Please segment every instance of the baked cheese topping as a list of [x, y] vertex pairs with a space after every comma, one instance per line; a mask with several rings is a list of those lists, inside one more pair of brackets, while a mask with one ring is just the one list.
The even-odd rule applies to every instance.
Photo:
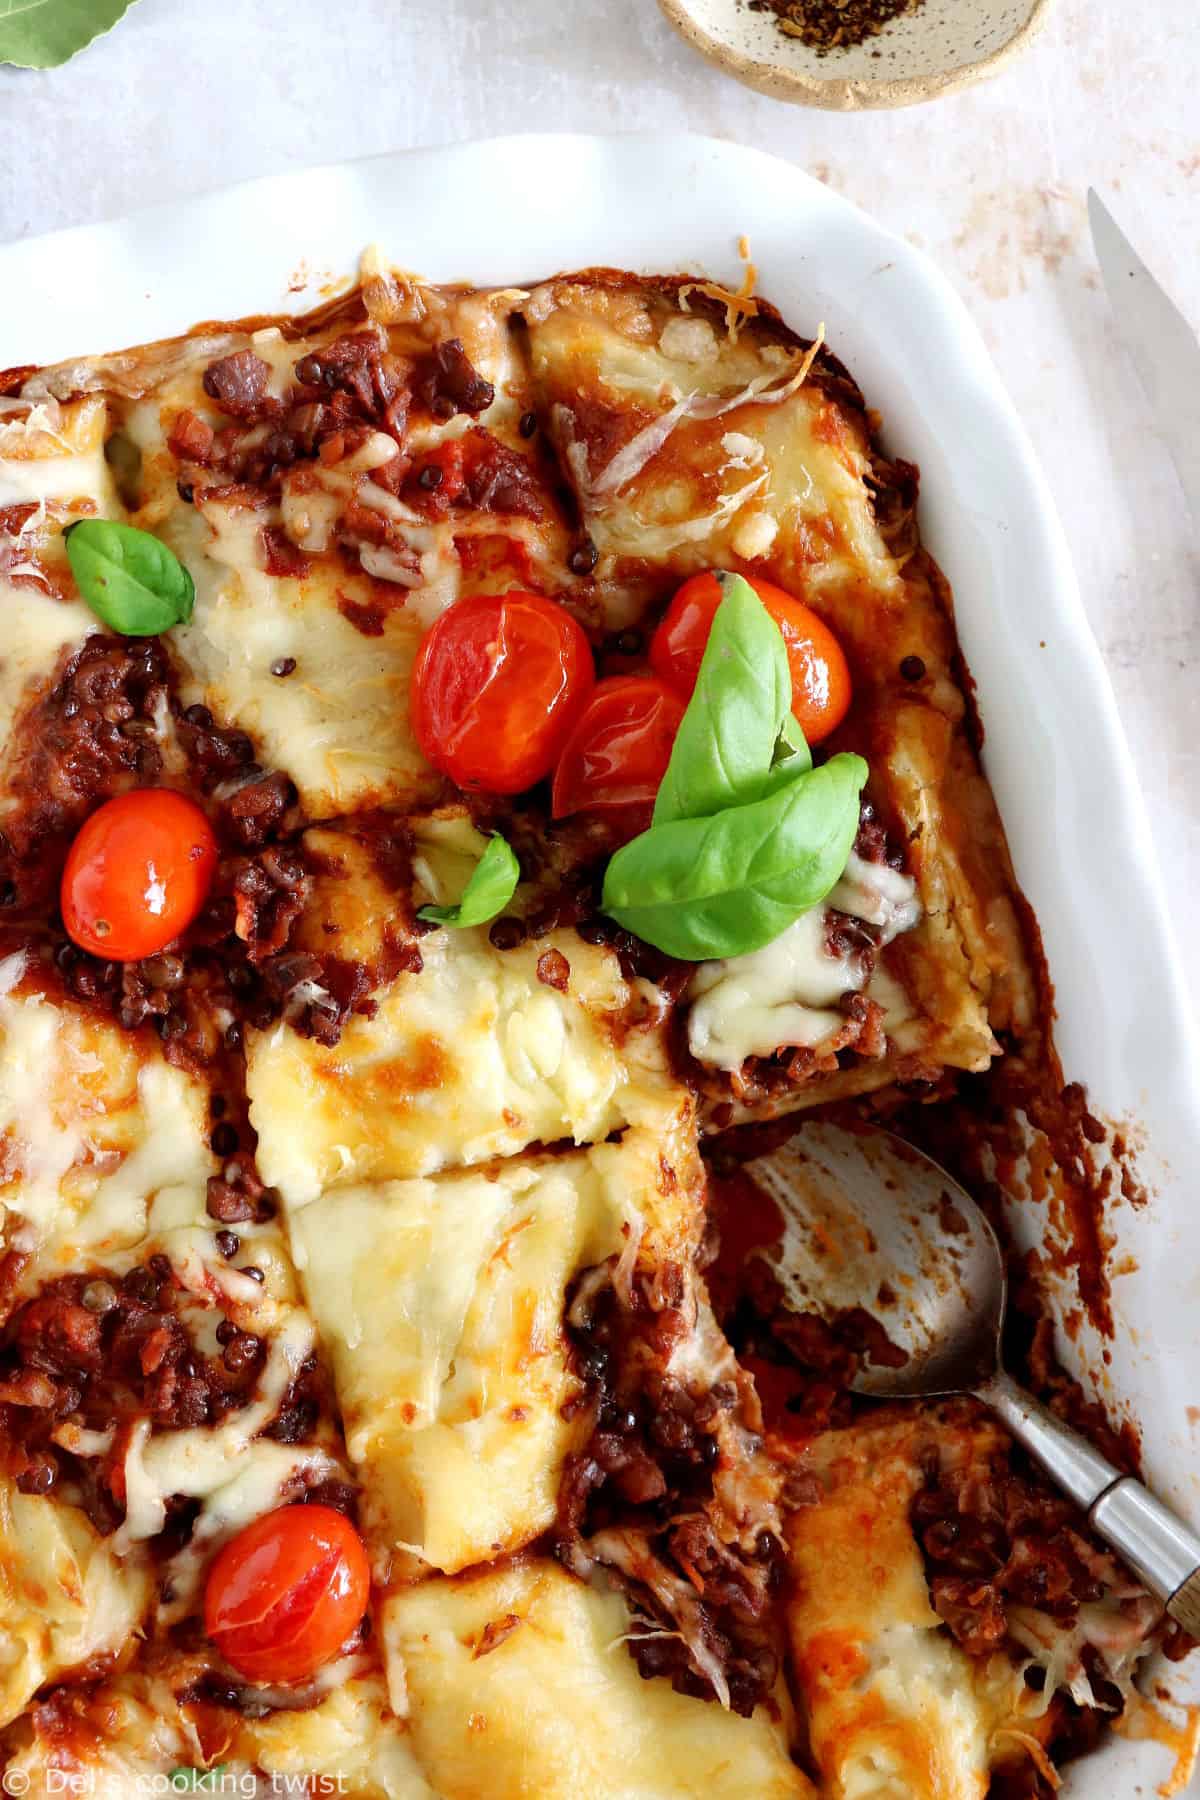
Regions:
[[150, 1601], [154, 1573], [141, 1557], [120, 1557], [77, 1507], [22, 1492], [6, 1477], [0, 1481], [0, 1724], [8, 1724], [25, 1708], [37, 1690], [93, 1660], [117, 1654], [139, 1628]]
[[795, 1662], [810, 1725], [813, 1753], [828, 1791], [853, 1800], [984, 1800], [989, 1782], [989, 1737], [992, 1720], [976, 1695], [970, 1660], [946, 1637], [930, 1604], [919, 1552], [908, 1519], [919, 1480], [918, 1444], [909, 1426], [861, 1432], [844, 1450], [828, 1439], [814, 1450], [813, 1467], [826, 1488], [823, 1499], [794, 1515], [788, 1538], [796, 1577], [788, 1612]]
[[[340, 1686], [302, 1709], [269, 1711], [232, 1720], [221, 1746], [220, 1779], [234, 1793], [295, 1792], [344, 1792], [359, 1800], [442, 1800], [423, 1776], [406, 1727], [390, 1710], [380, 1674], [352, 1674]], [[79, 1688], [69, 1717], [72, 1727], [72, 1774], [103, 1800], [128, 1800], [135, 1792], [172, 1792], [213, 1759], [189, 1707], [181, 1706], [167, 1674], [145, 1675], [132, 1671], [94, 1688]], [[11, 1785], [28, 1782], [23, 1791], [40, 1799], [57, 1791], [63, 1781], [61, 1721], [34, 1714], [31, 1742], [6, 1765]]]
[[[372, 1011], [348, 1017], [332, 1045], [304, 1035], [285, 1019], [247, 1040], [247, 1084], [263, 1177], [297, 1206], [335, 1185], [404, 1178], [515, 1154], [535, 1143], [594, 1142], [640, 1118], [666, 1080], [656, 1016], [608, 949], [586, 943], [573, 932], [554, 932], [507, 950], [496, 949], [486, 927], [430, 931], [414, 941], [407, 965], [372, 991]], [[443, 902], [459, 893], [488, 840], [460, 817], [402, 820], [412, 839], [413, 889], [398, 899], [356, 839], [329, 829], [307, 833], [305, 842], [318, 865], [309, 909], [296, 928], [298, 945], [368, 969], [386, 969], [405, 903]], [[539, 973], [555, 951], [567, 962], [565, 987], [548, 985]]]
[[[120, 506], [103, 451], [109, 410], [100, 397], [88, 397], [61, 406], [52, 400], [31, 406], [0, 405], [0, 602], [5, 622], [0, 644], [0, 754], [4, 751], [21, 707], [51, 675], [63, 652], [78, 645], [96, 626], [95, 616], [74, 594], [62, 543], [62, 531], [72, 518], [87, 515], [120, 516]], [[10, 805], [8, 769], [0, 766], [0, 825]]]
[[643, 1682], [620, 1645], [635, 1623], [619, 1595], [575, 1580], [551, 1561], [534, 1558], [455, 1580], [434, 1580], [401, 1590], [386, 1602], [383, 1621], [391, 1681], [406, 1695], [409, 1724], [417, 1754], [435, 1787], [446, 1795], [482, 1793], [504, 1800], [527, 1794], [533, 1768], [539, 1794], [550, 1800], [573, 1800], [584, 1794], [611, 1800], [635, 1792], [652, 1800], [681, 1795], [762, 1796], [764, 1800], [803, 1800], [815, 1791], [788, 1754], [786, 1738], [766, 1706], [748, 1721], [674, 1691], [663, 1681]]
[[[410, 804], [435, 795], [441, 783], [421, 757], [407, 727], [409, 677], [423, 627], [398, 594], [380, 599], [371, 579], [346, 572], [333, 557], [312, 561], [304, 577], [288, 578], [265, 572], [260, 538], [270, 516], [246, 507], [213, 500], [171, 517], [163, 533], [196, 579], [198, 603], [192, 623], [172, 635], [172, 649], [181, 662], [181, 697], [252, 733], [267, 762], [292, 776], [308, 814], [319, 818], [374, 804]], [[368, 635], [352, 622], [355, 610], [379, 627]], [[288, 658], [296, 667], [286, 680], [270, 672]]]
[[815, 1049], [835, 1035], [845, 1020], [836, 1005], [843, 995], [862, 992], [881, 1002], [888, 1027], [904, 1017], [905, 998], [862, 951], [831, 947], [831, 913], [840, 913], [877, 926], [876, 944], [881, 948], [919, 923], [921, 910], [914, 879], [884, 864], [869, 863], [852, 851], [845, 873], [822, 905], [807, 912], [764, 949], [740, 957], [701, 965], [692, 980], [688, 1032], [691, 1051], [698, 1061], [735, 1071], [751, 1056], [769, 1057], [779, 1049], [794, 1046]]
[[864, 479], [870, 468], [867, 446], [841, 411], [805, 384], [806, 358], [800, 350], [744, 334], [734, 342], [701, 317], [682, 318], [670, 301], [644, 298], [634, 290], [560, 282], [535, 291], [528, 311], [533, 368], [584, 515], [601, 554], [615, 560], [651, 558], [679, 573], [770, 557], [772, 566], [803, 573], [800, 592], [865, 577], [882, 597], [897, 592], [898, 573], [874, 522]]
[[44, 991], [27, 953], [17, 952], [0, 962], [0, 1195], [6, 1207], [5, 1242], [20, 1251], [43, 1250], [42, 1277], [127, 1249], [145, 1237], [153, 1206], [205, 1215], [194, 1197], [217, 1167], [208, 1143], [206, 1088], [80, 1005], [56, 1001]]
[[[349, 1449], [368, 1497], [367, 1523], [383, 1565], [404, 1550], [449, 1573], [527, 1543], [553, 1523], [563, 1458], [580, 1439], [567, 1402], [582, 1392], [568, 1365], [562, 1321], [566, 1293], [575, 1273], [620, 1252], [633, 1198], [607, 1192], [586, 1152], [543, 1166], [516, 1164], [494, 1176], [463, 1175], [336, 1190], [301, 1211], [292, 1232], [314, 1308], [334, 1357]], [[381, 1337], [379, 1320], [394, 1321]]]

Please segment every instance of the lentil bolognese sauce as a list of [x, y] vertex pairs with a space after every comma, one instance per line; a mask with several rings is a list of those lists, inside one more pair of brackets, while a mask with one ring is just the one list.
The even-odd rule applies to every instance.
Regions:
[[[1149, 1597], [972, 1401], [883, 1405], [850, 1394], [858, 1360], [894, 1354], [872, 1314], [796, 1315], [764, 1257], [783, 1227], [743, 1165], [816, 1108], [887, 1117], [994, 1199], [1029, 1155], [1058, 1195], [1056, 1255], [1079, 1269], [1079, 1305], [1107, 1330], [1097, 1123], [1056, 1067], [1042, 954], [978, 760], [978, 732], [944, 581], [918, 540], [916, 468], [885, 459], [848, 371], [758, 303], [691, 282], [591, 270], [524, 289], [433, 288], [370, 260], [356, 292], [305, 318], [202, 327], [182, 339], [0, 379], [0, 1249], [0, 1751], [33, 1794], [82, 1769], [131, 1788], [143, 1776], [302, 1773], [363, 1797], [686, 1794], [1039, 1800], [1127, 1703], [1146, 1656], [1187, 1649]], [[1009, 1332], [1027, 1376], [1125, 1467], [1137, 1450], [1057, 1367], [1034, 1260], [1023, 1263]]]

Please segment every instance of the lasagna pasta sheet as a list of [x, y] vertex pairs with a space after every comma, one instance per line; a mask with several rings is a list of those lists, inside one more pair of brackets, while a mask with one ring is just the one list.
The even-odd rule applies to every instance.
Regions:
[[955, 1645], [931, 1607], [922, 1559], [909, 1522], [910, 1507], [922, 1479], [920, 1455], [927, 1430], [916, 1414], [896, 1424], [824, 1435], [801, 1464], [824, 1488], [823, 1498], [794, 1512], [788, 1525], [789, 1593], [786, 1611], [791, 1642], [791, 1665], [808, 1724], [810, 1750], [830, 1800], [983, 1800], [989, 1788], [993, 1716], [977, 1666]]
[[39, 1689], [90, 1662], [123, 1653], [141, 1623], [152, 1593], [153, 1571], [140, 1557], [119, 1558], [78, 1508], [48, 1497], [24, 1494], [7, 1478], [0, 1480], [0, 1725], [12, 1722]]
[[674, 1692], [665, 1681], [643, 1682], [621, 1644], [633, 1621], [621, 1597], [573, 1579], [551, 1561], [518, 1559], [510, 1565], [455, 1581], [437, 1580], [399, 1591], [386, 1604], [383, 1625], [392, 1680], [407, 1693], [414, 1746], [436, 1788], [450, 1800], [519, 1800], [533, 1789], [547, 1800], [668, 1800], [745, 1800], [809, 1800], [815, 1791], [788, 1755], [784, 1732], [765, 1706], [749, 1721]]
[[590, 1417], [569, 1351], [565, 1315], [576, 1276], [632, 1251], [652, 1262], [690, 1254], [702, 1224], [702, 1203], [689, 1106], [681, 1099], [678, 1115], [662, 1114], [657, 1129], [630, 1130], [619, 1143], [452, 1175], [333, 1190], [293, 1214], [293, 1242], [315, 1314], [332, 1355], [347, 1443], [363, 1482], [365, 1517], [382, 1568], [403, 1551], [449, 1573], [518, 1549], [553, 1524], [565, 1456], [580, 1445]]
[[[396, 946], [411, 915], [409, 893], [390, 890], [369, 852], [350, 834], [327, 829], [307, 833], [305, 843], [318, 868], [312, 901], [296, 932], [296, 945], [382, 975], [369, 1012], [349, 1016], [332, 1046], [297, 1031], [285, 1020], [248, 1038], [247, 1083], [262, 1175], [295, 1207], [336, 1184], [411, 1177], [515, 1154], [536, 1144], [594, 1142], [652, 1112], [668, 1087], [655, 1006], [624, 977], [614, 953], [563, 930], [502, 951], [493, 946], [487, 926], [433, 932]], [[419, 900], [457, 898], [487, 841], [462, 818], [407, 820]], [[540, 978], [554, 952], [567, 961], [566, 989]], [[389, 961], [410, 964], [388, 975]]]

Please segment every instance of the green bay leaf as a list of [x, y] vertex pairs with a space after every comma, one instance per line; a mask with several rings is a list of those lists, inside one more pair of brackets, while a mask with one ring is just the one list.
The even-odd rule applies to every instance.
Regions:
[[118, 23], [135, 0], [0, 0], [0, 62], [36, 70], [60, 66]]

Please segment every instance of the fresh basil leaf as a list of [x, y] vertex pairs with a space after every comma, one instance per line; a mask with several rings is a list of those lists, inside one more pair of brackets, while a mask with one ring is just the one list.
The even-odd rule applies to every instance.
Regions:
[[418, 910], [418, 917], [443, 926], [458, 928], [485, 924], [500, 913], [512, 897], [518, 884], [520, 872], [516, 856], [501, 834], [495, 833], [473, 871], [459, 902], [452, 906], [425, 905]]
[[680, 819], [652, 827], [613, 855], [605, 874], [602, 908], [627, 930], [672, 956], [697, 961], [741, 955], [762, 948], [829, 893], [842, 873], [858, 828], [860, 792], [867, 776], [867, 765], [859, 756], [842, 753], [763, 798], [701, 819]]
[[191, 618], [194, 605], [194, 584], [189, 572], [165, 543], [149, 533], [113, 520], [85, 519], [70, 525], [64, 534], [69, 562], [81, 596], [104, 623], [123, 636], [153, 636]]
[[37, 69], [60, 66], [116, 24], [129, 9], [133, 0], [0, 0], [0, 62]]
[[[653, 822], [656, 826], [680, 819], [705, 817], [758, 798], [778, 785], [770, 776], [781, 740], [795, 753], [804, 740], [791, 714], [792, 684], [783, 636], [757, 594], [742, 577], [721, 572], [722, 599], [716, 610], [693, 694], [684, 715], [655, 803]], [[797, 763], [788, 775], [801, 771]]]

